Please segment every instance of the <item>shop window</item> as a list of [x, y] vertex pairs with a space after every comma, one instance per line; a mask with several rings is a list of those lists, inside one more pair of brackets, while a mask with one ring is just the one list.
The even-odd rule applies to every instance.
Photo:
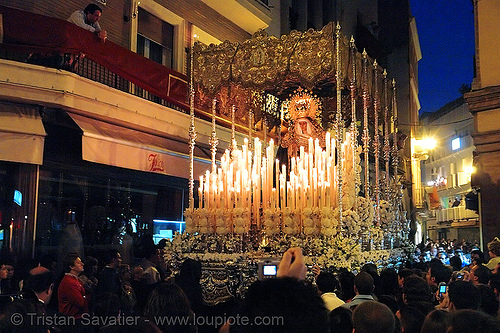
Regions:
[[41, 252], [60, 245], [62, 234], [68, 223], [66, 211], [71, 211], [83, 237], [84, 246], [104, 246], [115, 244], [121, 228], [125, 227], [124, 231], [135, 239], [156, 232], [164, 238], [165, 231], [161, 232], [154, 230], [154, 220], [167, 220], [178, 228], [167, 225], [172, 232], [185, 230], [182, 224], [187, 192], [187, 182], [176, 178], [127, 170], [123, 170], [104, 166], [93, 168], [95, 173], [82, 172], [75, 170], [41, 169], [40, 182], [38, 216], [36, 242]]

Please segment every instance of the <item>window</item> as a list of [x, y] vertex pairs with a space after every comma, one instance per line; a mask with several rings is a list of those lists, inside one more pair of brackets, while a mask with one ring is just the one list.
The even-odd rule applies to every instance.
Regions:
[[164, 21], [139, 7], [138, 18], [137, 53], [156, 62], [166, 66], [166, 67], [173, 68], [174, 48], [174, 26]]
[[456, 138], [452, 140], [452, 150], [456, 150], [460, 149], [461, 145], [461, 143], [460, 138]]

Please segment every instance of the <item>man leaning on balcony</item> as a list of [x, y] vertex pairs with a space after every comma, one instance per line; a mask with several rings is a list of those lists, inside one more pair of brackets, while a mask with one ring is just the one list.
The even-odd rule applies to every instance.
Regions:
[[105, 30], [102, 30], [98, 22], [100, 18], [102, 13], [102, 9], [98, 5], [94, 4], [90, 4], [83, 10], [78, 10], [74, 12], [70, 16], [67, 21], [79, 26], [96, 34], [103, 43], [107, 39], [107, 34]]

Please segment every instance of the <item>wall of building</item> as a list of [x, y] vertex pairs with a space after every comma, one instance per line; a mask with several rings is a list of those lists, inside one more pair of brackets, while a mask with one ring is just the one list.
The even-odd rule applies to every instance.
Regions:
[[500, 40], [497, 33], [499, 29], [498, 20], [500, 16], [500, 0], [485, 0], [477, 1], [477, 9], [476, 13], [477, 17], [477, 21], [476, 28], [479, 29], [479, 35], [476, 34], [477, 37], [476, 44], [477, 49], [476, 54], [477, 65], [479, 66], [480, 76], [480, 86], [483, 87], [500, 85], [500, 69], [498, 55], [498, 50], [500, 50]]
[[474, 130], [473, 137], [476, 148], [475, 152], [474, 165], [477, 170], [472, 179], [472, 186], [480, 188], [480, 210], [482, 221], [482, 229], [483, 233], [482, 244], [484, 249], [487, 243], [500, 234], [500, 212], [498, 208], [500, 200], [500, 121], [500, 62], [498, 51], [500, 47], [498, 18], [500, 14], [500, 0], [475, 0], [474, 4], [476, 39], [476, 76], [472, 84], [472, 91], [465, 96], [474, 119]]

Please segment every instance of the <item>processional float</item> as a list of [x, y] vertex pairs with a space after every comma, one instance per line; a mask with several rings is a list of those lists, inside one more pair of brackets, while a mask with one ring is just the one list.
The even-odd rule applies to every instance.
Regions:
[[[260, 31], [242, 44], [226, 42], [208, 46], [196, 43], [191, 56], [190, 111], [189, 143], [191, 151], [189, 190], [189, 206], [185, 212], [186, 233], [173, 242], [178, 251], [209, 256], [214, 253], [231, 255], [245, 253], [261, 253], [263, 248], [277, 254], [288, 246], [301, 245], [315, 263], [336, 261], [339, 265], [352, 266], [361, 261], [387, 259], [393, 255], [393, 247], [404, 243], [408, 233], [406, 215], [401, 204], [402, 192], [398, 177], [398, 119], [396, 97], [396, 84], [365, 51], [358, 53], [353, 37], [349, 42], [341, 36], [340, 27], [330, 23], [320, 31], [296, 32], [277, 38]], [[211, 169], [200, 175], [196, 192], [193, 170], [193, 153], [196, 143], [195, 104], [211, 110], [212, 134], [209, 142], [211, 147]], [[217, 162], [218, 142], [216, 130], [216, 119], [231, 119], [231, 143]], [[235, 137], [235, 126], [247, 127], [248, 137], [238, 146]]]

